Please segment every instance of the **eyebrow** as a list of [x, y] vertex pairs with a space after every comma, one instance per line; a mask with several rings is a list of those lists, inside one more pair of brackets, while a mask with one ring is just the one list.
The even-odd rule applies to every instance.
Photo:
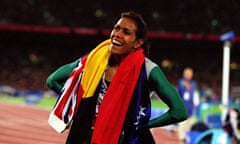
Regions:
[[132, 32], [136, 32], [136, 30], [134, 28], [133, 30], [129, 28], [125, 27], [121, 27], [119, 24], [115, 24], [114, 27], [114, 28], [119, 27], [124, 31]]

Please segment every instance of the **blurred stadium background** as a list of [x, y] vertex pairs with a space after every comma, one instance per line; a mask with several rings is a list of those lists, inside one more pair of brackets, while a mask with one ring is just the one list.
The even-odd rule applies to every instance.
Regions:
[[240, 25], [239, 21], [240, 13], [240, 1], [236, 0], [215, 0], [211, 1], [205, 0], [198, 0], [194, 1], [188, 0], [183, 1], [177, 0], [167, 1], [161, 0], [151, 1], [147, 0], [135, 1], [129, 1], [125, 0], [119, 1], [108, 0], [96, 1], [63, 0], [59, 1], [53, 0], [0, 0], [0, 46], [1, 50], [0, 63], [0, 93], [3, 95], [0, 101], [5, 100], [5, 95], [10, 95], [16, 97], [30, 95], [33, 93], [42, 97], [44, 95], [55, 95], [46, 88], [45, 81], [48, 75], [60, 66], [76, 59], [83, 54], [94, 48], [97, 43], [108, 38], [113, 25], [122, 11], [133, 10], [138, 12], [143, 15], [148, 25], [149, 32], [148, 35], [150, 46], [149, 57], [160, 65], [170, 82], [175, 85], [181, 74], [184, 67], [189, 66], [193, 67], [195, 74], [194, 78], [197, 80], [200, 93], [203, 99], [218, 103], [221, 101], [222, 77], [223, 43], [220, 39], [220, 35], [232, 30], [235, 34], [231, 47], [229, 99], [234, 103], [238, 103], [238, 97], [240, 97]]

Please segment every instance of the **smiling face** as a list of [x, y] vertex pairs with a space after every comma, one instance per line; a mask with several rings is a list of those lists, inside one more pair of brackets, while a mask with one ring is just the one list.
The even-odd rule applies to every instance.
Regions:
[[121, 17], [115, 25], [110, 35], [111, 41], [110, 49], [112, 54], [119, 55], [126, 55], [132, 52], [136, 49], [142, 46], [142, 45], [144, 41], [141, 39], [137, 39], [136, 35], [137, 29], [136, 23], [132, 20], [132, 19], [124, 17], [122, 19]]

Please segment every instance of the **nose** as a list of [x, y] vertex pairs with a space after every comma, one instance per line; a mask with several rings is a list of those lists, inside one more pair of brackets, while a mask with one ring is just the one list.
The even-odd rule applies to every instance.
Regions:
[[113, 31], [113, 36], [117, 37], [121, 37], [122, 35], [122, 34], [121, 30], [117, 30]]

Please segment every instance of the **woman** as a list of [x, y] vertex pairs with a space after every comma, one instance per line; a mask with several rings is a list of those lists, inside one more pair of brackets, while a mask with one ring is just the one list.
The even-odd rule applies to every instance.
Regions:
[[[63, 132], [67, 127], [71, 127], [69, 133], [66, 143], [70, 144], [79, 143], [103, 144], [132, 143], [155, 143], [149, 129], [174, 123], [187, 119], [187, 113], [183, 103], [180, 97], [173, 86], [168, 82], [160, 68], [153, 62], [144, 56], [142, 47], [146, 46], [146, 25], [141, 16], [134, 12], [126, 12], [121, 14], [120, 18], [115, 25], [110, 35], [110, 39], [105, 41], [100, 44], [88, 54], [82, 57], [78, 60], [72, 63], [62, 66], [48, 77], [47, 82], [48, 87], [61, 95], [49, 117], [49, 123], [59, 132]], [[149, 92], [153, 90], [157, 92], [161, 99], [169, 106], [169, 110], [162, 115], [150, 121], [151, 108]]]

